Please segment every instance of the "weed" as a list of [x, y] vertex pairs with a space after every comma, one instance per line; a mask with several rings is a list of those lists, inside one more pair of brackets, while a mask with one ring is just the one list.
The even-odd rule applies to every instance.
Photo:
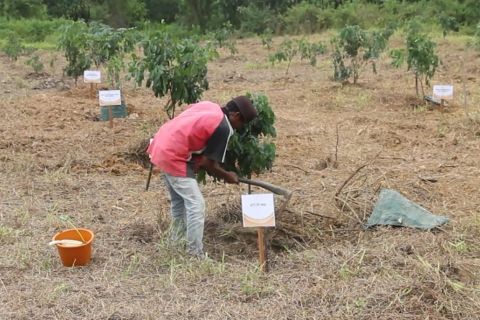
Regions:
[[7, 226], [0, 224], [0, 243], [5, 242], [15, 233], [15, 230]]
[[449, 247], [453, 249], [455, 252], [460, 253], [465, 253], [469, 251], [469, 246], [466, 242], [466, 241], [461, 239], [457, 239], [451, 242], [448, 242]]
[[130, 260], [126, 270], [125, 270], [123, 274], [124, 276], [128, 276], [132, 275], [132, 273], [136, 272], [139, 268], [141, 264], [140, 257], [137, 255], [134, 254], [130, 256]]

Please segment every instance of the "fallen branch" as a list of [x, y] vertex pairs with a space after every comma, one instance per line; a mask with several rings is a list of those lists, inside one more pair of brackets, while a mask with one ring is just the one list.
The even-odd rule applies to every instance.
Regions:
[[370, 163], [366, 163], [356, 169], [342, 184], [336, 192], [335, 194], [335, 198], [338, 198], [338, 196], [341, 192], [343, 189], [348, 183], [358, 172], [369, 164]]

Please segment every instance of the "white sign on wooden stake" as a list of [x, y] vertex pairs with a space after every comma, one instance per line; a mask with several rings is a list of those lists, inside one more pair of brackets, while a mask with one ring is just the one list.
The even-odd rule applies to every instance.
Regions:
[[100, 106], [114, 106], [121, 105], [121, 95], [120, 90], [103, 90], [99, 91], [99, 102]]
[[270, 194], [252, 194], [242, 195], [242, 202], [243, 224], [244, 227], [275, 227], [274, 199], [273, 194], [269, 193]]
[[85, 70], [84, 73], [84, 82], [87, 83], [101, 83], [101, 72], [96, 70]]
[[453, 86], [451, 85], [434, 85], [433, 88], [433, 97], [438, 99], [449, 100], [453, 99]]

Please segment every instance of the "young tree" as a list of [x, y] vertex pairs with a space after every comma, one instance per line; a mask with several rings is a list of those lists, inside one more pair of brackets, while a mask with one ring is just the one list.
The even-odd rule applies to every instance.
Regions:
[[11, 60], [16, 61], [21, 54], [25, 51], [25, 47], [22, 43], [22, 39], [19, 37], [17, 33], [12, 31], [8, 35], [7, 40], [3, 48], [3, 50], [5, 53]]
[[419, 84], [420, 84], [423, 96], [424, 94], [424, 83], [429, 86], [430, 80], [434, 75], [439, 63], [439, 58], [435, 51], [436, 45], [426, 34], [422, 33], [418, 25], [414, 22], [412, 22], [409, 27], [406, 42], [406, 49], [400, 49], [392, 50], [391, 55], [393, 59], [392, 64], [397, 67], [400, 67], [407, 59], [407, 70], [413, 72], [415, 76], [415, 87], [417, 96], [419, 96]]
[[221, 28], [217, 29], [209, 34], [209, 38], [211, 38], [215, 48], [227, 48], [232, 56], [239, 52], [236, 47], [236, 42], [233, 33], [233, 26], [227, 21]]
[[65, 57], [68, 63], [64, 70], [68, 76], [74, 77], [76, 85], [79, 76], [83, 75], [83, 72], [90, 67], [92, 61], [89, 55], [88, 38], [88, 26], [82, 21], [68, 23], [61, 27], [61, 35], [59, 39], [58, 47], [64, 51]]
[[287, 63], [286, 74], [288, 74], [289, 68], [293, 59], [300, 53], [300, 60], [309, 60], [309, 63], [313, 66], [315, 66], [317, 61], [317, 56], [324, 53], [326, 49], [323, 43], [320, 42], [316, 43], [310, 43], [303, 39], [297, 40], [285, 39], [281, 44], [277, 51], [269, 56], [269, 59], [272, 64], [279, 62], [286, 61]]
[[142, 45], [144, 54], [144, 58], [133, 55], [133, 60], [129, 67], [129, 74], [139, 86], [146, 78], [145, 85], [153, 90], [156, 97], [162, 97], [169, 94], [169, 99], [164, 108], [170, 118], [174, 117], [176, 107], [184, 103], [192, 103], [199, 100], [204, 90], [208, 90], [207, 71], [207, 63], [211, 56], [211, 51], [207, 48], [202, 47], [198, 42], [192, 39], [186, 38], [179, 40], [175, 40], [165, 33], [153, 35], [143, 41]]
[[332, 60], [334, 68], [334, 80], [344, 82], [353, 76], [353, 83], [356, 84], [359, 78], [361, 69], [369, 63], [372, 65], [373, 72], [376, 73], [376, 61], [388, 45], [388, 41], [393, 32], [393, 28], [387, 28], [381, 31], [368, 32], [361, 29], [358, 25], [353, 26], [347, 26], [340, 31], [338, 36], [331, 40], [334, 50], [333, 49]]

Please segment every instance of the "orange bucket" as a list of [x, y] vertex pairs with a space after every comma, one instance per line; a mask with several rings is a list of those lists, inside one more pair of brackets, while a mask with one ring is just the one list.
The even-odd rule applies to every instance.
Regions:
[[56, 244], [63, 265], [67, 267], [76, 266], [85, 266], [90, 262], [92, 249], [92, 243], [94, 238], [94, 234], [91, 230], [80, 228], [76, 229], [70, 229], [62, 231], [56, 234], [53, 238], [53, 240], [63, 240], [67, 239], [76, 240], [84, 242], [82, 245], [76, 246], [67, 246], [60, 244]]

